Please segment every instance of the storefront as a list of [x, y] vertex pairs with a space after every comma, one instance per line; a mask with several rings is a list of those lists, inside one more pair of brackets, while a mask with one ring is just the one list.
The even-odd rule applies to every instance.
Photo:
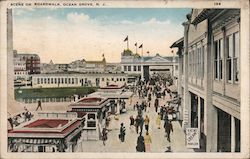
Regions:
[[101, 87], [98, 91], [93, 93], [88, 96], [91, 97], [104, 97], [109, 99], [110, 101], [110, 106], [108, 110], [111, 114], [120, 114], [120, 109], [121, 111], [122, 107], [119, 101], [123, 100], [126, 104], [124, 105], [128, 105], [131, 106], [131, 105], [132, 100], [133, 92], [125, 90], [125, 87], [123, 86], [114, 85], [110, 85], [106, 87]]
[[203, 98], [198, 96], [195, 94], [190, 92], [191, 98], [191, 128], [198, 128], [200, 136], [199, 134], [200, 149], [195, 149], [196, 152], [205, 152], [206, 150], [206, 137], [204, 129], [204, 100]]

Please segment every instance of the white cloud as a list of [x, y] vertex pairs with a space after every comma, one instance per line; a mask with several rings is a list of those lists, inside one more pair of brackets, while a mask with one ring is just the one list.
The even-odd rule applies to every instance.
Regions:
[[124, 20], [119, 23], [121, 24], [126, 24], [130, 25], [131, 24], [136, 24], [132, 21], [126, 20]]
[[89, 19], [89, 16], [83, 13], [79, 14], [75, 12], [73, 13], [71, 13], [67, 14], [67, 20], [70, 22], [76, 23], [80, 23], [86, 21], [90, 20]]
[[51, 16], [47, 16], [46, 18], [47, 20], [51, 20], [53, 18]]
[[[42, 62], [48, 62], [52, 59], [56, 63], [68, 63], [75, 60], [84, 58], [88, 60], [97, 60], [101, 59], [101, 55], [104, 53], [107, 61], [112, 62], [120, 61], [120, 54], [126, 47], [126, 43], [122, 41], [128, 34], [129, 36], [130, 49], [135, 50], [134, 43], [136, 42], [140, 44], [143, 43], [144, 48], [144, 52], [149, 51], [151, 55], [158, 53], [164, 56], [171, 52], [170, 47], [171, 44], [182, 36], [183, 27], [174, 25], [168, 21], [159, 21], [153, 18], [146, 22], [136, 22], [125, 20], [119, 23], [103, 25], [97, 21], [91, 19], [88, 15], [76, 13], [69, 13], [67, 16], [67, 21], [61, 21], [54, 18], [50, 21], [48, 17], [43, 19], [33, 19], [27, 22], [21, 21], [17, 21], [14, 25], [14, 48], [21, 52], [38, 52]], [[73, 23], [77, 25], [72, 25]], [[130, 24], [132, 25], [125, 25]]]
[[145, 22], [142, 23], [145, 24], [155, 24], [153, 25], [158, 24], [162, 24], [167, 25], [165, 24], [170, 24], [170, 21], [168, 20], [164, 21], [160, 21], [155, 18], [151, 18], [151, 19]]

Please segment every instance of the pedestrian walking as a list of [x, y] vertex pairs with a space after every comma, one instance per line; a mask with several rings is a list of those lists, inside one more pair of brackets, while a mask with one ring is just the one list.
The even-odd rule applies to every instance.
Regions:
[[148, 100], [148, 106], [150, 109], [151, 104], [150, 100], [149, 102]]
[[102, 136], [103, 144], [105, 147], [105, 143], [107, 139], [108, 130], [104, 127], [102, 131]]
[[142, 134], [141, 132], [137, 139], [137, 143], [136, 150], [138, 152], [145, 152], [145, 148], [144, 137], [143, 138]]
[[139, 123], [140, 121], [138, 120], [140, 120], [138, 115], [137, 115], [135, 120], [135, 124], [136, 132], [138, 135], [138, 131]]
[[146, 112], [147, 109], [147, 105], [146, 101], [143, 101], [143, 105], [142, 106], [145, 112]]
[[42, 105], [40, 100], [38, 100], [38, 105], [36, 109], [36, 111], [40, 108], [42, 111]]
[[145, 150], [146, 152], [150, 152], [151, 150], [151, 145], [152, 141], [151, 137], [147, 131], [146, 134], [144, 137], [145, 146]]
[[173, 127], [171, 121], [167, 120], [164, 124], [165, 131], [166, 135], [168, 141], [171, 142], [170, 139], [170, 134], [172, 130], [173, 133]]
[[134, 130], [133, 129], [135, 121], [134, 117], [132, 116], [134, 115], [130, 116], [130, 129]]
[[125, 135], [126, 129], [123, 123], [121, 123], [120, 132], [119, 137], [121, 142], [124, 142], [125, 139]]
[[148, 96], [148, 102], [152, 101], [151, 100], [151, 93], [149, 93]]
[[162, 93], [163, 99], [165, 100], [166, 93], [165, 90], [165, 88]]
[[155, 100], [155, 103], [154, 103], [156, 114], [158, 111], [159, 101], [157, 97]]
[[148, 133], [149, 128], [149, 124], [150, 120], [147, 114], [144, 120], [145, 129]]
[[140, 122], [140, 126], [139, 124], [140, 128], [140, 131], [142, 134], [143, 130], [144, 120], [142, 116], [141, 115]]
[[160, 109], [161, 120], [163, 120], [164, 110], [163, 106], [161, 106]]
[[160, 129], [161, 121], [161, 116], [159, 112], [156, 120], [156, 124], [158, 127], [158, 129]]

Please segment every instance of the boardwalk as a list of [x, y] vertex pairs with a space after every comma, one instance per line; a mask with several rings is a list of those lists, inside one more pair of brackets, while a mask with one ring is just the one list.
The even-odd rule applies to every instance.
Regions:
[[[102, 141], [81, 141], [78, 147], [77, 151], [80, 152], [136, 152], [136, 144], [138, 135], [134, 129], [130, 129], [129, 126], [130, 122], [129, 118], [131, 115], [136, 116], [137, 112], [133, 110], [133, 107], [127, 107], [128, 110], [127, 113], [119, 115], [119, 121], [115, 121], [113, 117], [111, 117], [111, 122], [109, 128], [111, 130], [108, 134], [108, 139], [105, 146], [103, 145]], [[148, 115], [150, 119], [149, 132], [152, 139], [151, 152], [155, 152], [159, 153], [161, 152], [165, 152], [167, 147], [171, 146], [173, 152], [193, 152], [193, 149], [187, 149], [185, 146], [185, 136], [183, 131], [178, 121], [172, 122], [174, 131], [171, 135], [171, 143], [167, 141], [163, 127], [164, 122], [162, 121], [161, 125], [161, 129], [158, 129], [156, 125], [156, 119], [157, 115], [154, 110], [151, 103], [151, 106], [148, 111], [149, 112], [144, 112], [143, 116]], [[126, 130], [125, 143], [120, 142], [118, 137], [119, 131], [119, 127], [121, 122], [125, 123]], [[137, 96], [133, 98], [133, 103], [139, 100]], [[145, 135], [145, 129], [144, 127], [143, 135]], [[164, 101], [160, 100], [161, 104]]]
[[[114, 116], [111, 116], [111, 120], [109, 128], [108, 139], [105, 146], [103, 144], [101, 140], [97, 141], [79, 141], [76, 147], [76, 152], [136, 152], [136, 144], [138, 135], [135, 131], [135, 129], [130, 129], [129, 126], [130, 122], [129, 118], [132, 114], [135, 118], [138, 112], [133, 110], [133, 106], [129, 106], [128, 107], [128, 103], [126, 107], [128, 112], [119, 115], [119, 121], [114, 120]], [[165, 152], [168, 146], [171, 146], [172, 152], [193, 152], [193, 149], [187, 149], [185, 146], [185, 135], [183, 131], [179, 122], [175, 121], [172, 122], [174, 131], [171, 135], [171, 142], [168, 142], [165, 134], [163, 126], [164, 122], [162, 119], [161, 124], [161, 129], [157, 129], [156, 122], [157, 113], [156, 113], [152, 101], [150, 109], [148, 108], [147, 112], [143, 112], [143, 116], [148, 115], [150, 119], [149, 132], [152, 139], [151, 152], [155, 152], [159, 153], [161, 152]], [[51, 112], [56, 111], [66, 111], [67, 107], [70, 103], [42, 103], [43, 111], [47, 111]], [[125, 143], [120, 142], [118, 137], [120, 124], [122, 122], [125, 124], [126, 130]], [[37, 104], [22, 104], [25, 106], [31, 111], [35, 111]], [[132, 101], [132, 105], [134, 105], [137, 101], [141, 102], [141, 99], [138, 98], [138, 96], [134, 96]], [[164, 99], [160, 99], [160, 105], [164, 105], [165, 103]], [[145, 128], [143, 128], [143, 135], [145, 135]], [[166, 100], [170, 97], [167, 95], [165, 100]], [[152, 100], [154, 102], [154, 96]]]

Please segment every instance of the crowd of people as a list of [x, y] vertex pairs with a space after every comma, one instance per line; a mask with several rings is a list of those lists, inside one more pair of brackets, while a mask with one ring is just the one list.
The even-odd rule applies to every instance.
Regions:
[[[181, 98], [177, 96], [174, 92], [172, 92], [169, 88], [171, 81], [170, 82], [164, 77], [158, 76], [154, 76], [148, 82], [142, 81], [138, 81], [134, 87], [132, 87], [132, 91], [133, 91], [135, 95], [139, 97], [139, 100], [134, 103], [133, 107], [133, 111], [135, 111], [137, 115], [131, 115], [129, 118], [130, 123], [129, 130], [134, 131], [138, 134], [136, 145], [136, 152], [150, 152], [151, 150], [152, 139], [149, 127], [151, 121], [149, 115], [145, 112], [155, 111], [156, 119], [156, 124], [158, 129], [164, 128], [165, 132], [165, 136], [170, 143], [171, 139], [170, 135], [173, 131], [172, 121], [177, 117], [173, 115], [178, 111], [178, 107], [181, 102]], [[126, 129], [124, 123], [120, 123], [120, 127], [118, 137], [121, 142], [125, 142]], [[107, 131], [103, 129], [103, 136], [104, 146], [107, 139]], [[165, 100], [167, 95], [172, 99], [168, 101], [161, 105], [160, 104], [160, 99]], [[170, 152], [172, 147], [168, 147], [166, 152]], [[115, 114], [115, 119], [120, 117]], [[125, 108], [125, 101], [124, 104], [120, 104]], [[150, 109], [153, 105], [154, 109]], [[161, 125], [162, 121], [165, 124]], [[132, 103], [130, 100], [130, 104]]]
[[8, 120], [12, 129], [14, 128], [12, 127], [15, 127], [21, 124], [22, 123], [27, 122], [25, 121], [30, 121], [34, 115], [25, 107], [24, 106], [24, 111], [22, 111], [22, 112], [18, 114], [13, 116], [13, 117], [8, 118]]
[[[173, 117], [172, 115], [175, 110], [173, 109], [175, 108], [170, 105], [171, 102], [178, 105], [180, 104], [180, 97], [174, 97], [176, 98], [172, 101], [160, 106], [159, 98], [160, 99], [161, 97], [164, 101], [165, 100], [167, 93], [170, 97], [170, 100], [173, 96], [173, 92], [168, 88], [169, 84], [169, 83], [165, 78], [158, 76], [156, 76], [152, 78], [147, 82], [145, 82], [139, 81], [133, 91], [139, 96], [139, 99], [142, 99], [142, 103], [136, 102], [133, 109], [137, 111], [137, 115], [134, 120], [133, 116], [130, 116], [130, 127], [135, 126], [136, 131], [137, 135], [139, 133], [137, 140], [136, 152], [148, 152], [152, 151], [150, 149], [152, 141], [149, 131], [149, 124], [150, 120], [148, 115], [143, 116], [143, 112], [148, 112], [150, 107], [151, 107], [152, 98], [154, 97], [154, 110], [157, 116], [156, 119], [156, 124], [158, 129], [159, 129], [163, 126], [161, 126], [161, 121], [164, 120], [164, 124], [163, 127], [165, 130], [166, 137], [169, 142], [171, 142], [170, 137], [171, 132], [173, 132], [173, 127], [171, 121], [172, 119], [173, 121]], [[142, 135], [143, 133], [143, 125], [145, 126], [145, 130], [146, 132], [144, 136]]]

